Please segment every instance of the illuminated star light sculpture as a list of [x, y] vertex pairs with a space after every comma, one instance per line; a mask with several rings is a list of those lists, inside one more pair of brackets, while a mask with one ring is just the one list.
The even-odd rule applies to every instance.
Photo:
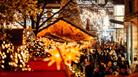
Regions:
[[79, 52], [79, 48], [75, 47], [67, 48], [65, 44], [64, 44], [60, 47], [56, 47], [52, 50], [48, 52], [52, 55], [52, 56], [48, 58], [45, 58], [44, 61], [50, 61], [48, 64], [48, 66], [50, 66], [55, 63], [56, 63], [57, 69], [57, 70], [61, 70], [60, 69], [61, 62], [62, 62], [68, 66], [70, 66], [72, 61], [77, 62], [78, 58], [79, 58], [81, 53]]

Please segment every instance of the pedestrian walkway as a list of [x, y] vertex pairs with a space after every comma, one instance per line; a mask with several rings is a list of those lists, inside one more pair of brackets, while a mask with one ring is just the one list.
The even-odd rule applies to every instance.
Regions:
[[108, 76], [104, 76], [107, 77], [138, 77], [138, 73], [133, 73], [133, 74], [126, 76], [120, 76], [122, 75], [116, 76], [110, 75]]
[[67, 77], [64, 71], [37, 71], [31, 72], [33, 71], [29, 72], [27, 71], [25, 72], [21, 71], [23, 72], [19, 71], [21, 72], [15, 72], [11, 71], [13, 72], [0, 72], [0, 77]]

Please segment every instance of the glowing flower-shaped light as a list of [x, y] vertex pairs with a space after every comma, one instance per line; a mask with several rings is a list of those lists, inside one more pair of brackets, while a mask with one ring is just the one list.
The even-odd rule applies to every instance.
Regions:
[[81, 52], [80, 54], [79, 48], [73, 45], [74, 46], [68, 46], [68, 45], [64, 43], [64, 44], [59, 45], [61, 46], [55, 47], [53, 47], [55, 48], [51, 47], [54, 48], [48, 51], [51, 55], [49, 58], [45, 58], [44, 61], [49, 61], [48, 66], [50, 66], [55, 63], [56, 63], [57, 69], [60, 70], [61, 61], [62, 62], [66, 64], [66, 65], [70, 66], [72, 61], [77, 62], [78, 62], [78, 60], [80, 56]]
[[49, 52], [52, 56], [48, 57], [50, 58], [45, 58], [44, 61], [50, 61], [48, 64], [48, 66], [50, 66], [55, 63], [56, 63], [57, 69], [60, 70], [60, 65], [62, 60], [58, 49], [56, 47], [55, 49]]
[[71, 65], [71, 63], [72, 61], [77, 62], [78, 62], [78, 58], [79, 58], [81, 53], [80, 52], [78, 48], [72, 48], [74, 47], [70, 48], [68, 52], [64, 55], [65, 64], [70, 65]]

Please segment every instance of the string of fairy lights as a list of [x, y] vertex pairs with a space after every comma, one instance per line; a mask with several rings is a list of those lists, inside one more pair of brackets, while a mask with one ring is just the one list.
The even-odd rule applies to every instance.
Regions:
[[12, 43], [4, 41], [3, 42], [1, 46], [0, 55], [0, 70], [6, 70], [17, 71], [21, 70], [22, 71], [26, 71], [26, 70], [30, 71], [32, 69], [30, 68], [29, 67], [29, 66], [25, 64], [29, 61], [29, 59], [30, 55], [28, 51], [25, 46], [21, 46], [16, 49], [18, 50], [15, 50], [15, 47]]
[[113, 18], [113, 5], [112, 1], [109, 0], [104, 6], [100, 6], [97, 2], [97, 1], [94, 0], [90, 1], [89, 0], [87, 1], [88, 0], [84, 1], [78, 0], [78, 2], [81, 12], [80, 16], [81, 18], [82, 23], [84, 28], [88, 27], [88, 24], [90, 29], [89, 31], [96, 32], [96, 34], [100, 43], [101, 40], [110, 40], [110, 42], [112, 38], [111, 36], [113, 29], [111, 29], [112, 26], [109, 20], [112, 18]]

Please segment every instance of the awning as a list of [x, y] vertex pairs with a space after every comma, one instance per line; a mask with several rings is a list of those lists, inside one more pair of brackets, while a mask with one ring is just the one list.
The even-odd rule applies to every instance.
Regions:
[[[43, 36], [48, 37], [46, 36], [50, 37], [51, 35], [59, 38], [64, 40], [71, 41], [89, 40], [93, 39], [92, 35], [86, 31], [68, 22], [64, 20], [60, 20], [62, 19], [59, 20], [52, 24], [46, 27], [37, 34], [38, 38], [39, 37]], [[54, 37], [53, 39], [55, 39]], [[57, 41], [57, 38], [56, 39]]]

